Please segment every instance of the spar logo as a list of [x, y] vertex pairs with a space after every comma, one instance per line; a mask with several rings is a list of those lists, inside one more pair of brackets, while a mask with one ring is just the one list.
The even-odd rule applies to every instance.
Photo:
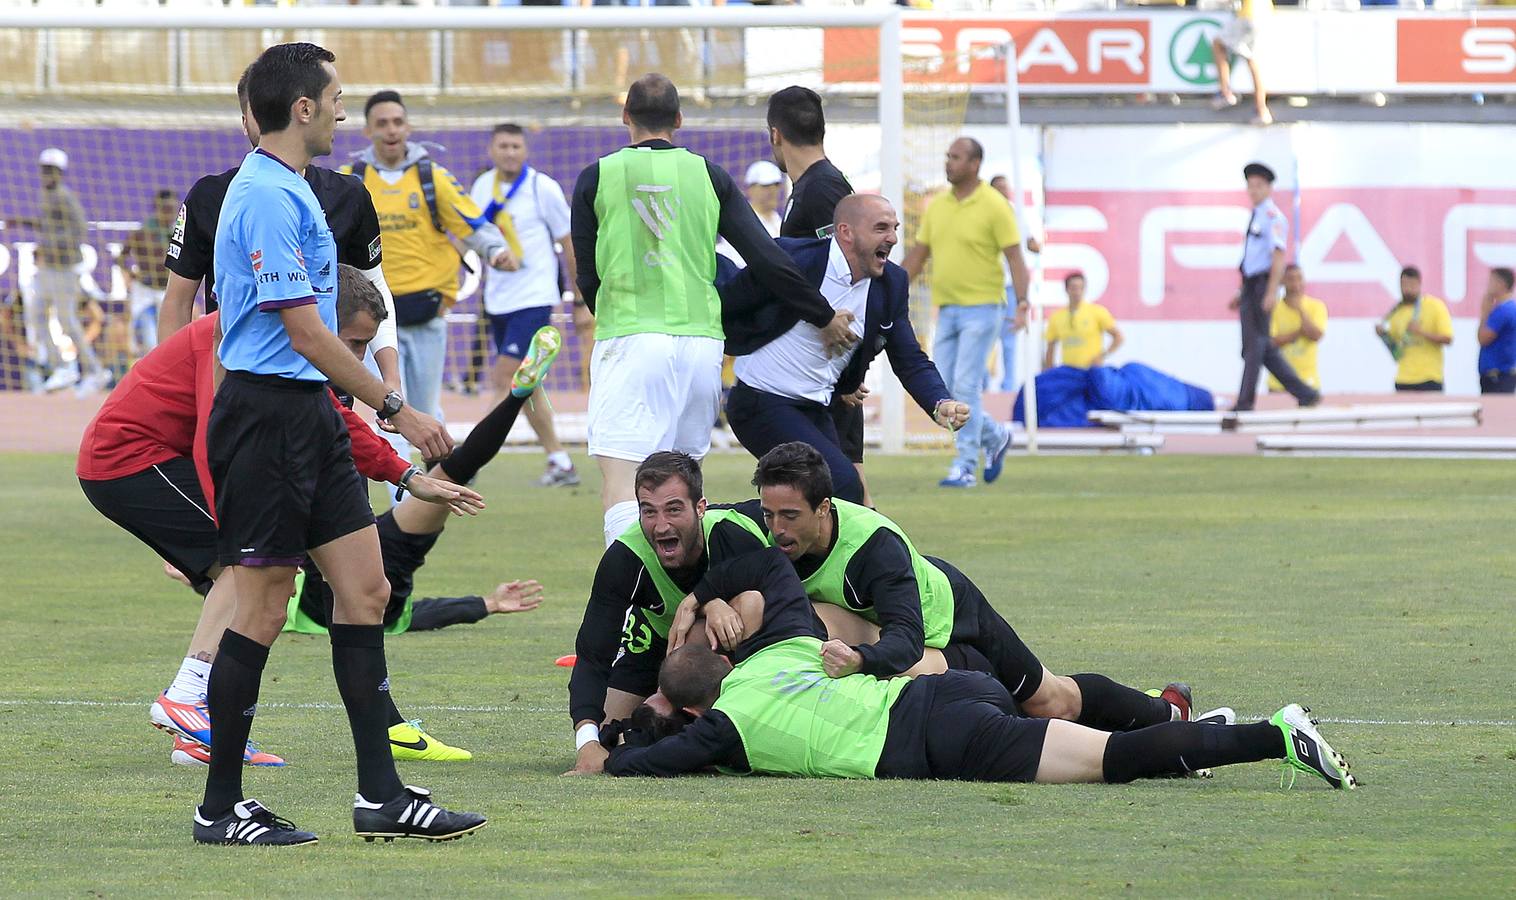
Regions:
[[1196, 18], [1177, 29], [1169, 42], [1168, 57], [1171, 69], [1180, 79], [1190, 84], [1201, 86], [1215, 85], [1217, 81], [1217, 72], [1213, 55], [1212, 42], [1222, 31], [1222, 23], [1212, 18]]

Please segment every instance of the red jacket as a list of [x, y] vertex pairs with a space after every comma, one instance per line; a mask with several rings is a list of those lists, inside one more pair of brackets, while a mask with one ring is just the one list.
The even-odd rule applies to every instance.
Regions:
[[[135, 364], [113, 390], [83, 433], [76, 468], [78, 478], [94, 481], [120, 479], [175, 458], [192, 458], [208, 505], [214, 511], [214, 498], [205, 445], [205, 431], [214, 396], [214, 357], [212, 345], [217, 313], [211, 313], [181, 329]], [[350, 435], [355, 466], [367, 478], [396, 484], [409, 465], [355, 413], [345, 407], [329, 389], [327, 394], [344, 419]]]

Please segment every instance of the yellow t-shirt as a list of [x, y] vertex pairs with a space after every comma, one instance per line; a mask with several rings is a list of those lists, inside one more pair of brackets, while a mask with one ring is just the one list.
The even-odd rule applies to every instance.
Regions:
[[1087, 301], [1079, 304], [1078, 308], [1072, 312], [1067, 308], [1056, 311], [1048, 319], [1046, 338], [1048, 342], [1059, 341], [1061, 350], [1061, 364], [1077, 368], [1089, 368], [1093, 362], [1104, 350], [1106, 333], [1115, 326], [1114, 316], [1104, 307]]
[[[1328, 316], [1326, 305], [1320, 300], [1307, 296], [1302, 296], [1300, 313], [1286, 305], [1282, 300], [1275, 305], [1270, 319], [1270, 337], [1299, 331], [1303, 316], [1324, 333], [1327, 326]], [[1281, 351], [1302, 381], [1319, 391], [1321, 387], [1317, 358], [1318, 342], [1300, 337], [1283, 347]], [[1284, 391], [1283, 385], [1270, 374], [1268, 381], [1269, 391]]]
[[1395, 378], [1395, 384], [1415, 384], [1444, 381], [1444, 346], [1417, 336], [1411, 336], [1406, 340], [1408, 327], [1414, 315], [1417, 319], [1421, 329], [1435, 335], [1451, 338], [1453, 332], [1451, 315], [1444, 301], [1432, 295], [1423, 295], [1417, 312], [1416, 304], [1400, 304], [1389, 317], [1388, 328], [1390, 338], [1397, 342], [1405, 341]]
[[[458, 289], [459, 256], [445, 234], [434, 228], [415, 165], [410, 166], [395, 184], [388, 183], [371, 163], [364, 174], [365, 187], [369, 190], [379, 220], [383, 242], [385, 279], [393, 294], [398, 296], [427, 290], [439, 290], [448, 305], [455, 299]], [[449, 233], [461, 239], [471, 235], [482, 218], [482, 211], [447, 170], [434, 162], [432, 168], [439, 218]], [[349, 175], [353, 168], [349, 164], [340, 170]]]
[[917, 242], [931, 248], [930, 288], [934, 305], [979, 305], [1005, 303], [1005, 284], [1002, 266], [1005, 248], [1019, 245], [1021, 240], [1010, 203], [986, 182], [981, 182], [970, 196], [960, 202], [949, 188], [937, 194], [926, 207], [917, 236]]

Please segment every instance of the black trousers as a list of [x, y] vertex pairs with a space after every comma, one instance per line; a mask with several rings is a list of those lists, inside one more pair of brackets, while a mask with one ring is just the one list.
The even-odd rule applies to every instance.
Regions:
[[1444, 388], [1443, 382], [1438, 381], [1427, 381], [1416, 383], [1395, 383], [1395, 390], [1398, 392], [1442, 392]]
[[1506, 372], [1494, 371], [1481, 374], [1480, 385], [1482, 394], [1507, 394], [1516, 393], [1516, 370]]
[[1274, 346], [1269, 334], [1269, 314], [1264, 308], [1263, 302], [1269, 275], [1265, 274], [1243, 277], [1239, 311], [1244, 365], [1242, 379], [1237, 396], [1236, 409], [1240, 411], [1250, 410], [1254, 407], [1260, 369], [1267, 369], [1296, 400], [1302, 403], [1312, 402], [1318, 398], [1318, 393], [1300, 379], [1279, 348]]
[[819, 451], [827, 461], [833, 482], [833, 496], [856, 503], [862, 503], [862, 484], [852, 462], [842, 448], [832, 414], [827, 406], [813, 401], [792, 399], [757, 390], [739, 381], [732, 389], [727, 401], [727, 418], [733, 434], [756, 459], [783, 443], [799, 441], [809, 444]]

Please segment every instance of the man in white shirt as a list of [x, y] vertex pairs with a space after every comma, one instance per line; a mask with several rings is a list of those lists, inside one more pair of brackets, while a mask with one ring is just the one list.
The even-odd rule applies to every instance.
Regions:
[[[934, 365], [921, 350], [909, 323], [908, 283], [903, 270], [887, 260], [898, 239], [898, 219], [888, 201], [876, 195], [850, 195], [836, 204], [833, 237], [819, 240], [779, 239], [779, 244], [837, 313], [849, 314], [851, 331], [862, 340], [840, 353], [829, 350], [818, 327], [804, 321], [761, 317], [752, 334], [728, 330], [727, 347], [734, 353], [737, 382], [728, 400], [727, 415], [734, 435], [756, 458], [782, 443], [800, 440], [816, 448], [827, 460], [834, 482], [834, 496], [861, 503], [864, 491], [855, 466], [841, 448], [829, 406], [835, 392], [857, 393], [870, 361], [883, 350], [913, 399], [943, 427], [960, 428], [968, 418], [968, 407], [952, 399]], [[767, 297], [742, 275], [719, 286], [724, 304], [736, 308], [774, 308]]]
[[[497, 395], [504, 396], [535, 331], [549, 324], [552, 312], [562, 300], [559, 252], [571, 272], [575, 264], [570, 236], [570, 211], [560, 184], [527, 164], [528, 148], [524, 130], [516, 124], [500, 124], [492, 132], [489, 153], [495, 167], [478, 176], [469, 192], [489, 220], [499, 227], [520, 267], [514, 271], [488, 271], [484, 281], [484, 304], [497, 357], [491, 378]], [[547, 454], [547, 469], [538, 483], [544, 486], [576, 486], [580, 480], [570, 458], [557, 439], [552, 410], [541, 387], [525, 406], [526, 416]], [[568, 279], [576, 300], [578, 288]]]

